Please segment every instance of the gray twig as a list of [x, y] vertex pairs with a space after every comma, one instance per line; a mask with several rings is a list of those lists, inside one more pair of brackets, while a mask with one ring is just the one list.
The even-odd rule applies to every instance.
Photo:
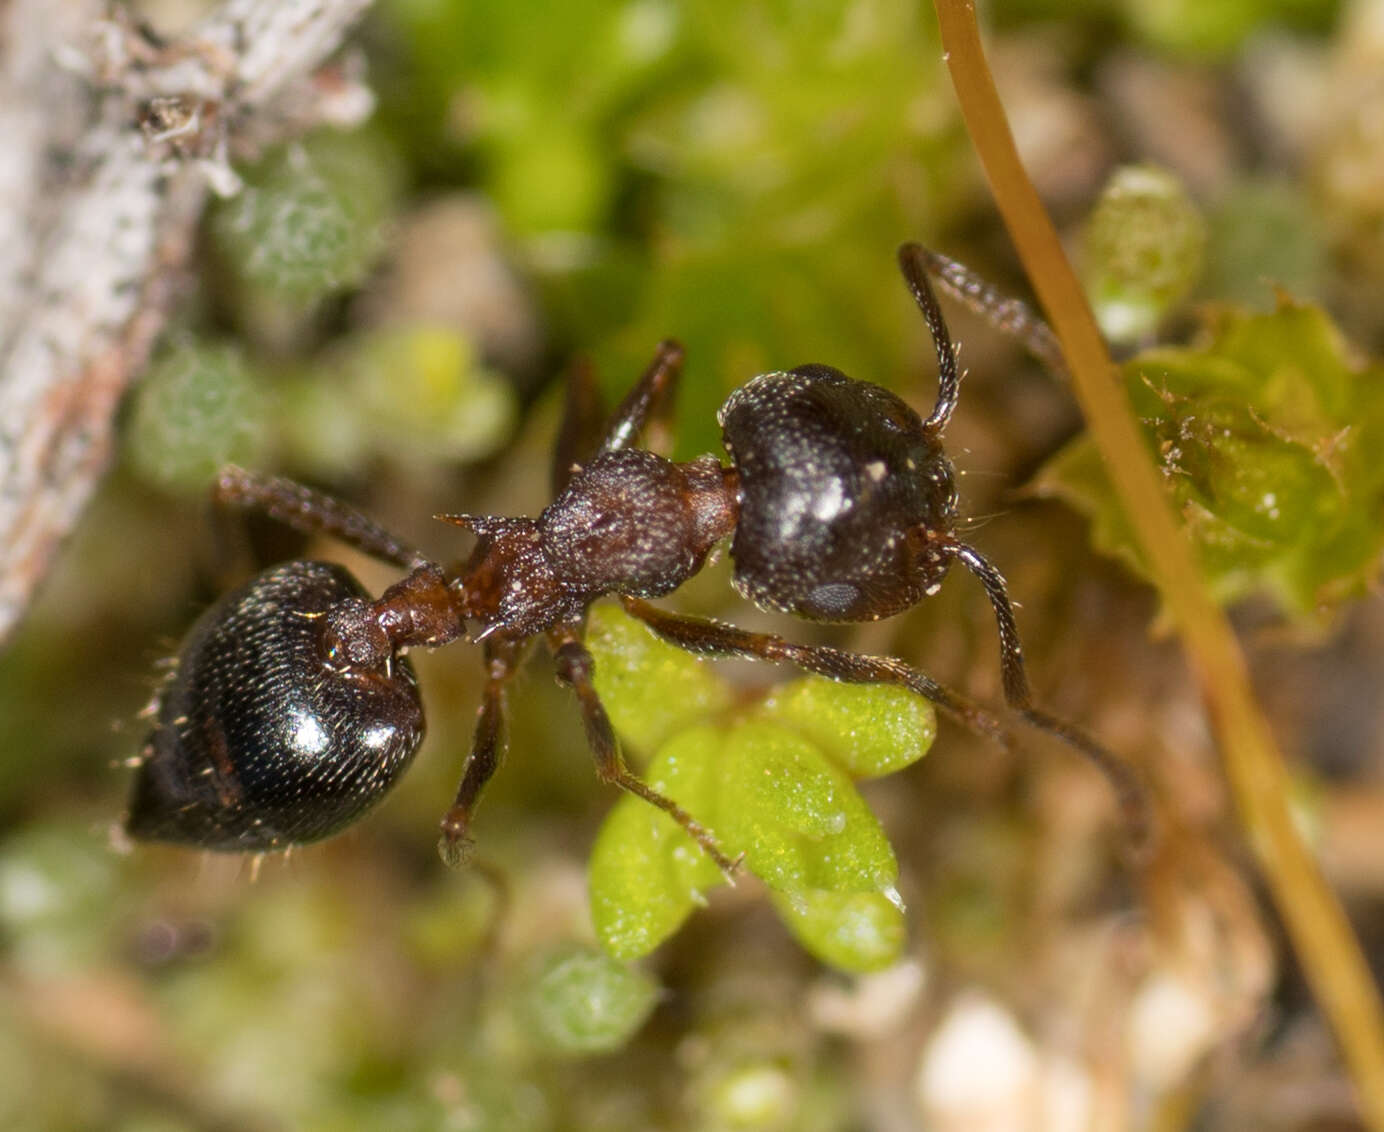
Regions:
[[229, 0], [187, 34], [167, 43], [94, 0], [0, 0], [0, 285], [0, 642], [15, 627], [65, 535], [71, 530], [111, 458], [113, 414], [126, 387], [142, 370], [183, 281], [194, 226], [210, 191], [225, 195], [239, 189], [231, 162], [317, 123], [352, 124], [370, 113], [372, 97], [347, 64], [323, 65], [371, 0]]

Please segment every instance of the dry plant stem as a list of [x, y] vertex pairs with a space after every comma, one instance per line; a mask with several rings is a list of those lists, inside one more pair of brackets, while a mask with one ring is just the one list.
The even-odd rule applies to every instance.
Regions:
[[1226, 619], [1206, 593], [1190, 549], [1168, 505], [1104, 343], [1052, 225], [1021, 164], [981, 46], [972, 1], [936, 0], [945, 52], [966, 125], [984, 167], [1000, 211], [1039, 299], [1062, 343], [1089, 426], [1164, 599], [1177, 624], [1206, 701], [1245, 828], [1308, 979], [1338, 1039], [1358, 1093], [1362, 1114], [1372, 1128], [1384, 1132], [1384, 1025], [1377, 990], [1342, 909], [1294, 827], [1288, 807], [1289, 783], [1282, 757], [1250, 687], [1245, 661]]
[[371, 97], [344, 67], [318, 70], [371, 0], [228, 0], [185, 35], [169, 43], [153, 40], [99, 0], [0, 0], [0, 329], [0, 643], [14, 626], [110, 460], [115, 409], [127, 385], [142, 369], [176, 296], [207, 191], [232, 192], [239, 185], [227, 161], [321, 122], [348, 124], [367, 114]]

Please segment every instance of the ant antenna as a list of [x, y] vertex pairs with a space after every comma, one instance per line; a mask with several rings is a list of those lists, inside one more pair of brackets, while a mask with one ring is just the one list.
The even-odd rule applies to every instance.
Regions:
[[1131, 841], [1137, 852], [1150, 845], [1152, 824], [1150, 803], [1141, 781], [1128, 765], [1076, 726], [1050, 714], [1033, 704], [1014, 612], [1003, 576], [979, 552], [964, 543], [949, 541], [943, 547], [946, 553], [962, 561], [983, 586], [994, 611], [999, 632], [1003, 689], [1007, 704], [1032, 726], [1054, 736], [1085, 757], [1100, 770], [1112, 787], [1131, 830]]
[[940, 434], [945, 428], [957, 404], [959, 389], [959, 377], [955, 352], [943, 315], [927, 276], [929, 263], [927, 250], [917, 243], [906, 243], [899, 248], [898, 261], [906, 282], [928, 325], [938, 356], [938, 399], [930, 415], [923, 423], [924, 430], [933, 435]]
[[1004, 294], [965, 265], [940, 253], [919, 245], [911, 245], [916, 248], [919, 261], [944, 292], [984, 318], [997, 329], [1015, 339], [1061, 381], [1070, 384], [1070, 376], [1059, 340], [1046, 322], [1024, 302]]

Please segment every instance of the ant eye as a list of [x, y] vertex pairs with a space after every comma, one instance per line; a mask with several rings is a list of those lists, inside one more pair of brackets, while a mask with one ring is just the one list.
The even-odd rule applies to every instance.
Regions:
[[157, 717], [135, 785], [127, 827], [134, 836], [217, 849], [266, 850], [325, 837], [347, 825], [381, 797], [410, 762], [425, 732], [415, 674], [406, 659], [397, 659], [386, 677], [372, 670], [365, 679], [338, 671], [345, 651], [340, 638], [324, 651], [323, 630], [335, 608], [364, 598], [358, 582], [340, 566], [300, 560], [266, 572], [208, 609], [186, 639], [169, 682], [159, 693]]

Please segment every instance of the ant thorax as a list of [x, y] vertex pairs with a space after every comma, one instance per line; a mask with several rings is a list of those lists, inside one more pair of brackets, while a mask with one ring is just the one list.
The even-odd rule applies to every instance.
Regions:
[[952, 558], [945, 549], [953, 529], [956, 504], [954, 473], [937, 436], [908, 405], [883, 387], [851, 379], [831, 367], [815, 365], [758, 377], [732, 394], [720, 413], [725, 444], [740, 474], [741, 512], [731, 549], [737, 590], [760, 606], [819, 621], [862, 621], [886, 617], [907, 609], [938, 588]]
[[526, 637], [579, 619], [593, 600], [607, 594], [654, 598], [672, 592], [700, 570], [711, 548], [734, 529], [737, 512], [734, 474], [710, 456], [679, 464], [639, 448], [599, 453], [575, 472], [564, 491], [535, 520], [467, 517], [466, 522], [482, 539], [456, 585], [463, 595], [465, 617], [481, 622], [480, 636]]

